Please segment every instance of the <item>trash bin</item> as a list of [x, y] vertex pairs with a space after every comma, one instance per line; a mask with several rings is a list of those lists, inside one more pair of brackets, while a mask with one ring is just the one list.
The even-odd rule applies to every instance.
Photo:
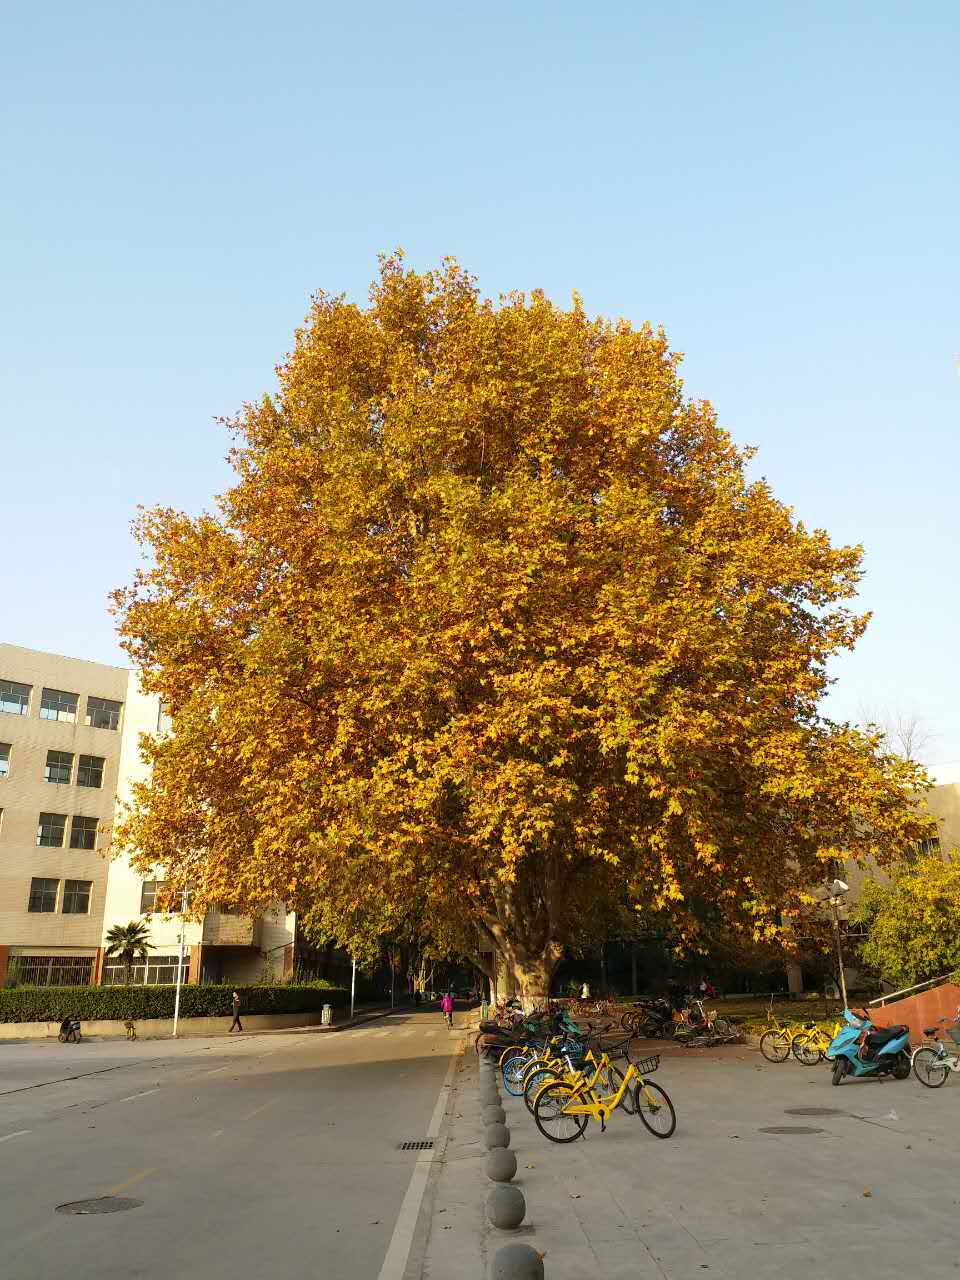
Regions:
[[328, 1026], [332, 1024], [332, 1014], [333, 1012], [331, 1004], [325, 1004], [322, 1006], [321, 1019], [321, 1025]]

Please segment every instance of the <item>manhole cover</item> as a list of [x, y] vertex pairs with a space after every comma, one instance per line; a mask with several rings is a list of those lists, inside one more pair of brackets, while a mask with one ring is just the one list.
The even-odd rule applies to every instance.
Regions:
[[143, 1206], [143, 1201], [132, 1198], [109, 1196], [65, 1203], [57, 1206], [55, 1211], [59, 1213], [77, 1215], [102, 1214], [119, 1212]]
[[772, 1126], [758, 1129], [758, 1131], [762, 1133], [781, 1135], [805, 1135], [816, 1134], [826, 1132], [820, 1128], [800, 1126]]
[[822, 1107], [798, 1107], [796, 1108], [785, 1109], [785, 1114], [796, 1116], [819, 1117], [845, 1114], [842, 1110], [838, 1109]]
[[400, 1150], [432, 1150], [434, 1146], [434, 1140], [411, 1140], [400, 1143]]

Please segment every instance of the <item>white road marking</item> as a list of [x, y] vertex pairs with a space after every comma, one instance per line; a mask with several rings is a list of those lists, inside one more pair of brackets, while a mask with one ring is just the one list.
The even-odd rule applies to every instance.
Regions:
[[124, 1102], [138, 1099], [159, 1092], [158, 1087], [150, 1090], [145, 1091], [119, 1099], [118, 1102]]
[[[405, 1194], [384, 1261], [377, 1280], [402, 1280], [407, 1264], [431, 1166], [437, 1152], [431, 1150], [420, 1153], [415, 1164], [409, 1185]], [[436, 1138], [450, 1097], [450, 1087], [460, 1054], [455, 1053], [451, 1055], [449, 1066], [426, 1133], [426, 1138]]]
[[0, 1143], [5, 1142], [17, 1137], [26, 1135], [32, 1132], [31, 1130], [24, 1130], [22, 1131], [16, 1131], [0, 1137]]

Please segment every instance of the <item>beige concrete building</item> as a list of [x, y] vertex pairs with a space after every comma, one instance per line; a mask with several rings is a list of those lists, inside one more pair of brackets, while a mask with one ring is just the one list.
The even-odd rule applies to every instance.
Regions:
[[[134, 981], [152, 983], [175, 982], [181, 930], [180, 918], [152, 912], [161, 870], [145, 881], [123, 855], [105, 858], [117, 809], [130, 799], [132, 783], [146, 774], [139, 752], [139, 735], [163, 729], [159, 701], [141, 692], [134, 675], [125, 669], [0, 644], [0, 985], [8, 979], [45, 985], [71, 985], [122, 980], [122, 965], [104, 954], [104, 938], [113, 925], [145, 920], [151, 946], [148, 960], [134, 968]], [[210, 912], [201, 922], [184, 924], [185, 981], [247, 982], [293, 973], [295, 918], [280, 907], [255, 920], [225, 911]]]

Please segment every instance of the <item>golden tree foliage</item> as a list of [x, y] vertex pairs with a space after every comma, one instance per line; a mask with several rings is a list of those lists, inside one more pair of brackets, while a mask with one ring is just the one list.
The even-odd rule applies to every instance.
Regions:
[[861, 949], [861, 957], [886, 980], [894, 984], [906, 986], [960, 970], [960, 851], [953, 849], [944, 858], [933, 852], [896, 868], [888, 884], [872, 879], [866, 880], [853, 919], [867, 926], [868, 936]]
[[166, 509], [143, 513], [137, 532], [153, 561], [116, 599], [124, 646], [173, 716], [174, 736], [146, 744], [154, 770], [121, 834], [143, 860], [195, 881], [198, 904], [219, 900], [251, 908], [278, 897], [303, 910], [319, 903], [346, 943], [356, 920], [394, 937], [411, 928], [481, 930], [497, 942], [529, 991], [541, 991], [563, 946], [591, 939], [627, 904], [697, 929], [684, 904], [702, 898], [762, 935], [831, 858], [873, 856], [883, 863], [919, 832], [909, 797], [922, 775], [862, 733], [819, 716], [829, 655], [854, 645], [867, 621], [845, 607], [857, 584], [861, 554], [797, 523], [764, 482], [747, 483], [739, 452], [707, 404], [686, 401], [664, 333], [557, 308], [539, 293], [487, 302], [456, 263], [419, 275], [386, 258], [366, 309], [319, 294], [279, 375], [279, 394], [247, 406], [234, 422], [236, 484], [199, 520]]

